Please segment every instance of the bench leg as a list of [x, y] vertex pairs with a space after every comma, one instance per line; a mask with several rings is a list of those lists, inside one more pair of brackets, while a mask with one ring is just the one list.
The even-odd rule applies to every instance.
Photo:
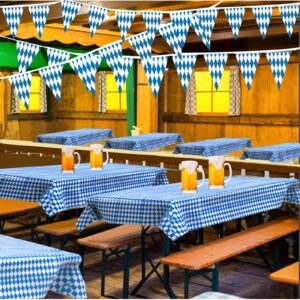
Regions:
[[80, 253], [81, 257], [80, 270], [82, 275], [83, 275], [84, 269], [84, 260], [85, 248], [84, 246], [80, 246]]
[[217, 264], [219, 263], [215, 264], [215, 267], [212, 272], [212, 291], [217, 292], [218, 292], [219, 288], [219, 264]]
[[279, 241], [277, 240], [275, 240], [274, 245], [274, 266], [275, 270], [278, 270], [280, 266], [280, 261], [279, 263], [280, 257], [280, 248]]
[[100, 293], [102, 297], [103, 296], [105, 295], [105, 283], [106, 267], [106, 259], [107, 259], [106, 255], [106, 251], [104, 250], [102, 251], [102, 255], [101, 272], [101, 289]]
[[0, 217], [0, 234], [3, 234], [4, 230], [5, 221], [4, 218]]
[[123, 299], [128, 299], [129, 289], [129, 283], [130, 259], [130, 245], [127, 245], [127, 248], [125, 249], [124, 262], [124, 268], [123, 285]]
[[189, 274], [189, 270], [185, 269], [184, 272], [184, 299], [188, 299], [189, 297], [189, 281], [190, 277]]

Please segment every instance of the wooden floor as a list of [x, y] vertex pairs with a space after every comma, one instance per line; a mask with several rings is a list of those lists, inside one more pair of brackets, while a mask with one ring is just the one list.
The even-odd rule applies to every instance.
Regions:
[[[220, 279], [219, 288], [220, 292], [234, 295], [245, 298], [262, 298], [267, 299], [271, 298], [284, 299], [289, 299], [293, 298], [292, 287], [288, 285], [270, 281], [268, 278], [269, 272], [263, 265], [262, 261], [252, 253], [243, 255], [231, 260], [222, 263], [220, 269]], [[86, 283], [88, 298], [100, 298], [100, 286], [101, 254], [98, 252], [88, 252], [85, 257], [85, 263], [84, 278]], [[121, 298], [122, 292], [122, 273], [123, 261], [122, 257], [110, 257], [107, 271], [106, 292], [107, 298], [114, 297]], [[158, 278], [154, 274], [142, 288], [136, 297], [131, 296], [131, 298], [168, 298]], [[133, 289], [140, 279], [140, 252], [138, 247], [132, 249], [130, 279], [130, 288]], [[183, 297], [183, 272], [176, 269], [171, 269], [170, 274], [170, 280], [172, 288], [178, 297]], [[5, 229], [5, 234], [15, 237], [30, 240], [30, 231], [13, 223], [7, 223]], [[198, 295], [204, 292], [211, 291], [207, 281], [200, 278], [194, 278], [191, 280], [199, 284], [190, 284], [190, 297]], [[155, 244], [149, 241], [148, 246], [148, 252], [151, 257], [155, 259], [159, 258], [162, 252], [162, 243], [159, 238]], [[62, 297], [49, 291], [48, 298], [60, 298]], [[208, 232], [205, 237], [206, 237], [214, 233]]]

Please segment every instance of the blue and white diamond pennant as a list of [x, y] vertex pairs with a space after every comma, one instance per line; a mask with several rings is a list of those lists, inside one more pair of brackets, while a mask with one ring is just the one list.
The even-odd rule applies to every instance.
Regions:
[[282, 81], [290, 58], [291, 52], [287, 51], [283, 52], [274, 52], [266, 53], [266, 56], [268, 60], [270, 66], [275, 80], [278, 87], [279, 88], [281, 87]]
[[33, 60], [37, 54], [39, 52], [40, 48], [38, 45], [17, 41], [16, 46], [17, 50], [18, 66], [19, 72], [26, 72], [27, 69], [30, 65]]
[[71, 23], [80, 10], [82, 6], [82, 4], [77, 2], [67, 0], [63, 0], [61, 3], [62, 10], [62, 14], [64, 29], [64, 31], [67, 31]]
[[195, 64], [197, 57], [197, 55], [175, 55], [177, 56], [173, 56], [173, 61], [174, 63], [179, 77], [185, 93], [187, 89], [189, 84], [192, 73], [194, 69]]
[[29, 106], [29, 100], [31, 84], [32, 73], [28, 72], [30, 73], [25, 73], [16, 75], [8, 78], [14, 90], [14, 91], [21, 100], [23, 103], [26, 109], [28, 110]]
[[286, 28], [289, 38], [291, 38], [296, 21], [297, 17], [299, 13], [299, 6], [297, 5], [291, 5], [287, 6], [279, 6], [279, 9], [282, 20]]
[[34, 23], [38, 33], [39, 37], [41, 37], [46, 23], [47, 17], [49, 13], [50, 7], [49, 5], [40, 5], [36, 6], [29, 6], [28, 8]]
[[89, 4], [88, 9], [89, 20], [90, 30], [91, 36], [93, 37], [96, 31], [100, 26], [106, 17], [108, 12], [108, 9], [102, 7], [90, 5]]
[[163, 15], [163, 13], [157, 12], [143, 12], [142, 14], [143, 18], [147, 31], [153, 39], [154, 39], [160, 25]]
[[61, 63], [66, 61], [70, 59], [71, 54], [65, 51], [58, 50], [53, 48], [48, 48], [47, 51], [48, 65], [53, 65]]
[[183, 48], [185, 43], [187, 34], [191, 23], [192, 12], [190, 11], [181, 11], [177, 12], [174, 12], [170, 13], [171, 20], [172, 22], [176, 37], [179, 43], [180, 48]]
[[144, 33], [137, 34], [129, 38], [128, 39], [129, 42], [135, 50], [140, 57], [142, 60], [151, 56], [151, 45], [152, 43], [151, 38], [148, 33], [149, 32], [142, 32]]
[[118, 25], [121, 35], [123, 41], [125, 40], [128, 32], [131, 26], [131, 24], [135, 16], [135, 12], [134, 11], [118, 10], [116, 12], [116, 17]]
[[165, 69], [167, 64], [168, 58], [167, 56], [163, 56], [159, 55], [157, 56], [153, 56], [143, 61], [142, 59], [142, 63], [150, 86], [155, 97], [155, 99], [158, 95], [159, 90], [163, 77]]
[[205, 44], [208, 49], [210, 49], [211, 37], [212, 33], [215, 23], [218, 14], [218, 10], [214, 9], [210, 9], [208, 10], [201, 10], [199, 11], [199, 15], [202, 31], [203, 29], [202, 40], [204, 44]]
[[255, 53], [248, 52], [250, 53], [237, 53], [235, 54], [243, 75], [246, 84], [248, 89], [250, 89], [255, 73], [260, 57], [260, 53]]
[[61, 89], [62, 75], [63, 65], [54, 65], [56, 66], [51, 66], [44, 68], [38, 71], [48, 87], [51, 91], [57, 100], [58, 101], [60, 101], [61, 93]]
[[2, 10], [9, 28], [13, 37], [15, 37], [17, 32], [22, 15], [23, 11], [23, 7], [19, 6], [11, 6], [9, 7], [3, 7]]
[[234, 38], [237, 39], [242, 22], [245, 12], [245, 8], [241, 7], [234, 7], [230, 8], [225, 8], [224, 10], [229, 24], [230, 24], [233, 34]]
[[228, 56], [228, 54], [226, 53], [208, 53], [203, 55], [211, 75], [214, 85], [217, 91], [227, 60]]
[[165, 26], [161, 26], [159, 29], [160, 34], [172, 49], [175, 53], [181, 53], [182, 51], [181, 46], [180, 48], [179, 42], [175, 34], [174, 28], [172, 23], [169, 24]]
[[253, 7], [252, 10], [263, 39], [265, 39], [266, 35], [269, 25], [273, 10], [273, 7], [269, 6], [260, 6], [256, 7]]
[[73, 69], [78, 75], [81, 79], [85, 85], [87, 89], [91, 91], [94, 96], [95, 92], [95, 76], [98, 68], [101, 62], [101, 60], [92, 53], [81, 55], [80, 55], [76, 58], [70, 62], [70, 64]]

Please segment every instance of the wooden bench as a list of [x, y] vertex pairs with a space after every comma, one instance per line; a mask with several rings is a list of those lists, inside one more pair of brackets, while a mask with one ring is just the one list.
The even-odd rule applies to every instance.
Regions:
[[[38, 210], [41, 208], [40, 204], [36, 202], [30, 202], [19, 200], [14, 200], [0, 198], [0, 233], [3, 233], [5, 222], [6, 220], [14, 217], [17, 215], [28, 213]], [[32, 225], [33, 227], [33, 222]]]
[[[117, 255], [122, 252], [124, 252], [124, 265], [123, 288], [123, 298], [128, 298], [129, 288], [129, 279], [130, 257], [130, 248], [141, 241], [142, 233], [142, 226], [136, 225], [122, 225], [112, 229], [83, 238], [76, 241], [84, 247], [88, 247], [102, 251], [101, 286], [101, 291], [100, 289], [101, 296], [105, 296], [105, 286], [106, 266], [108, 257], [112, 255]], [[146, 232], [146, 236], [152, 236], [160, 232], [160, 231], [157, 227], [151, 226]], [[106, 252], [110, 251], [110, 253]]]
[[189, 288], [189, 281], [190, 277], [201, 270], [208, 273], [208, 270], [203, 270], [213, 266], [212, 273], [212, 287], [213, 291], [218, 291], [218, 275], [219, 265], [218, 263], [225, 260], [261, 246], [275, 240], [295, 232], [299, 229], [299, 221], [297, 217], [283, 217], [251, 228], [245, 231], [235, 233], [231, 235], [205, 244], [172, 254], [161, 259], [161, 262], [166, 265], [180, 268], [185, 270], [184, 281], [184, 298], [188, 298]]

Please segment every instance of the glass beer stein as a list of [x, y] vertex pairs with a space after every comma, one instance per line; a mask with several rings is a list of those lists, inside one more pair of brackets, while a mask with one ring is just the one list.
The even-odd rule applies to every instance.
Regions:
[[[90, 166], [91, 170], [102, 170], [103, 166], [104, 166], [108, 163], [109, 157], [108, 151], [104, 149], [103, 145], [99, 144], [93, 144], [91, 145], [90, 146]], [[103, 164], [103, 152], [106, 152], [106, 160]]]
[[[231, 180], [232, 176], [232, 169], [230, 164], [228, 163], [224, 163], [225, 160], [223, 156], [211, 156], [213, 157], [209, 157], [209, 188], [215, 189], [220, 188], [224, 188], [224, 184], [229, 182]], [[226, 167], [226, 165], [229, 169], [229, 176], [225, 181], [224, 178], [224, 167]]]
[[[182, 193], [197, 193], [197, 188], [199, 188], [204, 184], [205, 176], [204, 170], [203, 170], [202, 166], [198, 166], [198, 162], [194, 161], [182, 161], [179, 168], [181, 171], [181, 173]], [[197, 185], [197, 172], [201, 173], [202, 175], [202, 180], [201, 184]]]
[[[62, 172], [65, 173], [73, 173], [75, 168], [79, 167], [81, 159], [80, 154], [70, 147], [63, 147], [62, 150]], [[75, 154], [77, 156], [78, 162], [75, 167], [74, 164], [74, 158]]]

